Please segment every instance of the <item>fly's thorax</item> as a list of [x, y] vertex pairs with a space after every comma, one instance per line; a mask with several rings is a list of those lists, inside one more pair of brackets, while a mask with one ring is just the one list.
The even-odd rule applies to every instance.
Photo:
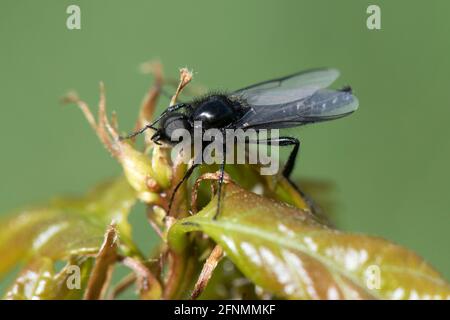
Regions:
[[225, 127], [233, 123], [240, 115], [240, 113], [237, 106], [224, 95], [211, 95], [207, 97], [196, 102], [194, 108], [192, 112], [191, 118], [193, 122], [202, 122], [202, 127], [205, 129], [215, 128], [220, 129]]

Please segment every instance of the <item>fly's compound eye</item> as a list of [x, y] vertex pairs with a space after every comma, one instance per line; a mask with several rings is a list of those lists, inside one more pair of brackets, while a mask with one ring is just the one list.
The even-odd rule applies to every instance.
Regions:
[[163, 132], [166, 139], [171, 142], [178, 142], [182, 133], [180, 129], [186, 130], [190, 132], [191, 126], [186, 117], [186, 116], [180, 113], [171, 114], [164, 118], [161, 123], [161, 128]]

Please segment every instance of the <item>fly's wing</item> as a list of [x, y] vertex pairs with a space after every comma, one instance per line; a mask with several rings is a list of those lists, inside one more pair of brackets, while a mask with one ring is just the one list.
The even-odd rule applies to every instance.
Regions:
[[339, 71], [335, 69], [315, 69], [294, 74], [284, 77], [259, 83], [236, 91], [231, 95], [246, 101], [249, 105], [270, 105], [284, 103], [302, 99], [306, 97], [310, 96], [318, 90], [330, 86], [339, 76]]
[[248, 109], [245, 115], [232, 126], [236, 128], [283, 128], [292, 127], [304, 124], [335, 119], [351, 113], [358, 107], [358, 101], [349, 90], [340, 91], [325, 89], [335, 81], [340, 73], [334, 69], [318, 69], [299, 73], [290, 76], [261, 83], [237, 91], [230, 96], [241, 101]]
[[249, 111], [239, 120], [232, 126], [236, 128], [247, 128], [264, 129], [287, 128], [312, 123], [336, 119], [350, 114], [356, 110], [358, 106], [358, 100], [350, 91], [337, 91], [329, 89], [319, 89], [310, 96], [297, 100], [269, 105], [248, 105]]

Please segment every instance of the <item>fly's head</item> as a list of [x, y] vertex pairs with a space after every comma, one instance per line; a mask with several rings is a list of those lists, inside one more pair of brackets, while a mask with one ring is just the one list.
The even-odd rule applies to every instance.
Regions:
[[163, 143], [172, 144], [179, 142], [180, 138], [185, 131], [191, 132], [192, 127], [190, 122], [188, 118], [184, 113], [173, 112], [168, 114], [161, 119], [159, 128], [156, 131], [151, 138], [154, 143], [159, 144]]

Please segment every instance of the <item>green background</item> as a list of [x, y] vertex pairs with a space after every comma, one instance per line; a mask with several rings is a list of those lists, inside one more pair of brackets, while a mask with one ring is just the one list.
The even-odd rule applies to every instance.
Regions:
[[[117, 110], [122, 130], [127, 131], [133, 127], [139, 104], [150, 82], [150, 78], [137, 72], [139, 64], [153, 58], [160, 58], [168, 75], [177, 76], [178, 67], [187, 66], [195, 70], [195, 83], [218, 89], [233, 89], [307, 68], [326, 66], [336, 67], [343, 72], [338, 85], [351, 84], [360, 101], [360, 109], [350, 117], [333, 122], [301, 128], [302, 148], [296, 175], [301, 178], [332, 184], [334, 189], [319, 197], [329, 198], [334, 204], [334, 216], [340, 229], [383, 236], [416, 251], [443, 273], [446, 278], [450, 278], [449, 242], [449, 184], [450, 142], [449, 138], [450, 102], [450, 1], [270, 1], [10, 1], [2, 0], [0, 6], [0, 173], [0, 213], [5, 214], [15, 208], [45, 200], [57, 194], [80, 194], [100, 180], [120, 173], [121, 169], [101, 145], [77, 108], [60, 106], [59, 100], [68, 90], [75, 89], [94, 108], [98, 103], [98, 81], [103, 80], [106, 85], [109, 110]], [[381, 7], [382, 31], [369, 31], [366, 26], [368, 4], [377, 4]], [[81, 8], [82, 30], [66, 29], [66, 7], [77, 3]], [[131, 217], [136, 226], [138, 241], [147, 247], [149, 229], [137, 209]]]

